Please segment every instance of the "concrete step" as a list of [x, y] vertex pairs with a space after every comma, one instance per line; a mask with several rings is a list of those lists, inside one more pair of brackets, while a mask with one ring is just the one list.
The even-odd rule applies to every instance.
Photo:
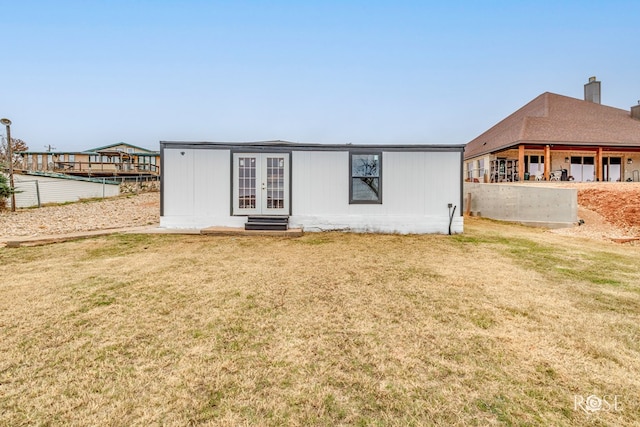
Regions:
[[245, 224], [245, 230], [288, 230], [288, 216], [249, 216], [247, 221]]
[[288, 222], [262, 222], [254, 221], [245, 223], [245, 230], [288, 230]]

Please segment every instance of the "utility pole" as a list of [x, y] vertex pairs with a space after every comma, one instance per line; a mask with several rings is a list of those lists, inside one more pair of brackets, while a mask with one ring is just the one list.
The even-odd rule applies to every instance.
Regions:
[[9, 167], [9, 172], [11, 195], [11, 211], [15, 213], [16, 207], [14, 187], [13, 162], [12, 141], [11, 139], [10, 128], [12, 121], [6, 118], [1, 118], [0, 122], [6, 126], [7, 140], [7, 152]]

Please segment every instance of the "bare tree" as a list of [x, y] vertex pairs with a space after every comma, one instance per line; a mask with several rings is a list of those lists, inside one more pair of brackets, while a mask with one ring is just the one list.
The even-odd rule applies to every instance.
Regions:
[[[27, 143], [21, 139], [11, 138], [12, 145], [13, 163], [15, 164], [17, 157], [18, 159], [17, 153], [20, 152], [29, 150]], [[4, 167], [8, 166], [8, 161], [7, 157], [8, 153], [7, 146], [7, 140], [6, 136], [2, 136], [2, 142], [0, 145], [0, 162]]]

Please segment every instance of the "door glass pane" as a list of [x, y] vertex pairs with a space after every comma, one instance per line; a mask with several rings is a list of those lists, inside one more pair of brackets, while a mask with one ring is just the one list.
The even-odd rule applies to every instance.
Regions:
[[[585, 181], [594, 181], [595, 179], [595, 166], [592, 164], [585, 163], [583, 166], [582, 175], [582, 180]], [[585, 160], [589, 159], [585, 157]]]
[[609, 166], [609, 167], [607, 179], [610, 181], [621, 181], [621, 165], [619, 164], [613, 164]]
[[272, 209], [284, 209], [284, 158], [280, 157], [267, 157], [267, 189], [266, 187], [267, 195], [267, 208]]
[[256, 209], [256, 180], [255, 176], [256, 160], [255, 158], [247, 157], [239, 158], [238, 173], [238, 187], [239, 191], [238, 200], [239, 204], [238, 205], [240, 209]]

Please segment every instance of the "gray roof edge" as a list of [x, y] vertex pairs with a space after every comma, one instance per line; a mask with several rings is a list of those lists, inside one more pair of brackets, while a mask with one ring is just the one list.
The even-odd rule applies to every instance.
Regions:
[[309, 151], [368, 150], [405, 151], [464, 151], [465, 144], [330, 144], [308, 143], [297, 143], [277, 140], [277, 141], [239, 142], [210, 142], [202, 141], [198, 142], [182, 141], [160, 141], [161, 148], [204, 148], [227, 149], [243, 149], [252, 148], [264, 150], [265, 149], [279, 149]]

